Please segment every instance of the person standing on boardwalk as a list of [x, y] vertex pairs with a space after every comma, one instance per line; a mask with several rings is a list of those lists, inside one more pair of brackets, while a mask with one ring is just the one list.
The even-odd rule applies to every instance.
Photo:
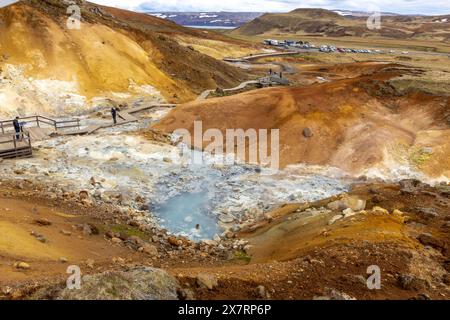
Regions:
[[112, 107], [111, 112], [113, 119], [114, 124], [117, 124], [117, 109], [116, 107]]
[[20, 138], [21, 130], [21, 126], [19, 122], [19, 117], [17, 117], [13, 120], [13, 124], [16, 135], [16, 140], [19, 140]]

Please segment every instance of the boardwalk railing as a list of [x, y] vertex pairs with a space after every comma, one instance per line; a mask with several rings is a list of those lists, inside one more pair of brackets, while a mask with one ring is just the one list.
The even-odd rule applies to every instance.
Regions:
[[31, 141], [29, 133], [21, 133], [19, 134], [6, 134], [0, 135], [0, 158], [6, 159], [15, 158], [32, 157], [32, 150]]
[[[19, 122], [24, 124], [24, 126], [28, 126], [31, 124], [36, 124], [37, 127], [48, 126], [53, 127], [55, 131], [67, 129], [71, 129], [76, 128], [80, 129], [80, 119], [64, 120], [56, 120], [52, 119], [42, 116], [37, 115], [34, 116], [19, 118]], [[3, 134], [14, 130], [13, 120], [8, 120], [4, 121], [0, 121], [0, 132]]]

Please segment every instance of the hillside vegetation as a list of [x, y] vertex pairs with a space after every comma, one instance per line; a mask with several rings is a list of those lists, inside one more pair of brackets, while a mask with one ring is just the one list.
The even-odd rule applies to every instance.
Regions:
[[234, 34], [252, 36], [266, 34], [287, 34], [310, 35], [333, 37], [379, 37], [397, 39], [410, 39], [423, 40], [446, 41], [450, 40], [450, 16], [382, 16], [381, 25], [381, 30], [370, 30], [367, 26], [367, 17], [342, 16], [334, 12], [322, 9], [297, 9], [288, 13], [266, 14], [246, 24], [232, 32]]

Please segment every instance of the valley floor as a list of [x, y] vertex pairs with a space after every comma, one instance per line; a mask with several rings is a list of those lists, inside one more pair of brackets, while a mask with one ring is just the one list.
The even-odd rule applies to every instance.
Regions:
[[[155, 298], [212, 299], [450, 299], [450, 187], [445, 159], [444, 136], [426, 140], [427, 145], [420, 145], [420, 154], [414, 154], [415, 169], [410, 171], [411, 158], [402, 167], [396, 162], [372, 175], [360, 176], [345, 170], [360, 163], [352, 158], [289, 166], [275, 173], [240, 160], [222, 166], [214, 163], [215, 156], [197, 151], [205, 160], [203, 165], [190, 167], [177, 156], [186, 146], [176, 146], [168, 133], [149, 128], [150, 124], [168, 122], [178, 110], [169, 113], [163, 108], [141, 115], [141, 122], [101, 130], [94, 135], [78, 137], [58, 137], [36, 143], [33, 159], [0, 161], [0, 299], [117, 299], [150, 297]], [[376, 120], [375, 130], [383, 126], [386, 119], [370, 114], [375, 110], [389, 111], [393, 123], [383, 134], [411, 137], [419, 118], [426, 133], [448, 131], [445, 110], [447, 97], [427, 93], [429, 113], [420, 115], [420, 103], [415, 104], [415, 113], [410, 112], [391, 87], [379, 83], [405, 72], [403, 66], [378, 62], [337, 64], [314, 63], [295, 57], [260, 62], [250, 66], [256, 76], [267, 73], [268, 68], [286, 72], [297, 88], [280, 88], [256, 89], [240, 95], [238, 99], [257, 96], [260, 108], [267, 101], [277, 101], [276, 96], [264, 97], [264, 93], [293, 93], [280, 101], [287, 109], [280, 113], [284, 125], [294, 117], [284, 112], [300, 101], [313, 111], [313, 98], [317, 98], [316, 108], [328, 113], [331, 103], [322, 99], [345, 89], [343, 100], [338, 112], [346, 122], [342, 127], [347, 130], [352, 110], [361, 116], [360, 122], [366, 123], [369, 116]], [[180, 110], [193, 110], [200, 105], [202, 109], [191, 118], [203, 116], [203, 104], [219, 108], [223, 102], [228, 113], [235, 104], [226, 104], [233, 96], [215, 98], [182, 106]], [[84, 289], [72, 292], [66, 290], [67, 268], [72, 265], [80, 266], [83, 276]], [[382, 148], [365, 149], [358, 139], [363, 134], [343, 135], [365, 158], [364, 166], [371, 163], [370, 152], [382, 153]], [[368, 269], [371, 265], [380, 269], [381, 289], [371, 290], [367, 288]], [[334, 124], [334, 117], [329, 126], [315, 127], [313, 139], [327, 137], [340, 146], [344, 141], [322, 131]], [[439, 158], [429, 165], [438, 173], [429, 178], [425, 169], [434, 154]], [[383, 102], [364, 105], [365, 111], [358, 103], [369, 97]], [[140, 284], [148, 282], [150, 276], [157, 288], [143, 288]], [[296, 138], [306, 139], [302, 124]], [[421, 151], [432, 143], [432, 155]], [[406, 68], [409, 76], [416, 76], [414, 68]], [[301, 92], [306, 89], [316, 94], [310, 97]], [[318, 118], [313, 112], [308, 126]], [[314, 147], [331, 145], [324, 143], [312, 143]], [[94, 117], [93, 122], [110, 121]], [[402, 110], [403, 118], [395, 114]], [[186, 212], [187, 203], [193, 208]], [[418, 96], [411, 94], [411, 102]], [[254, 111], [261, 116], [261, 108]]]
[[[329, 210], [340, 196], [307, 204], [290, 204], [272, 212], [259, 225], [236, 235], [250, 244], [246, 251], [203, 247], [183, 240], [180, 244], [172, 238], [158, 232], [139, 229], [122, 215], [103, 207], [86, 208], [77, 202], [68, 201], [63, 204], [38, 197], [40, 193], [25, 186], [20, 190], [5, 186], [1, 187], [0, 236], [0, 263], [2, 296], [6, 299], [20, 299], [30, 297], [57, 298], [68, 276], [66, 270], [69, 265], [79, 265], [84, 275], [105, 272], [124, 272], [141, 265], [163, 268], [178, 281], [180, 288], [189, 292], [189, 297], [199, 299], [351, 299], [449, 299], [450, 239], [450, 186], [431, 187], [412, 180], [406, 180], [398, 184], [373, 183], [356, 185], [347, 197], [367, 200], [367, 209], [333, 222], [342, 210]], [[377, 265], [381, 271], [381, 290], [369, 290], [366, 283], [368, 266]], [[206, 288], [198, 280], [206, 275], [212, 278], [212, 287]], [[118, 238], [110, 236], [116, 231]]]

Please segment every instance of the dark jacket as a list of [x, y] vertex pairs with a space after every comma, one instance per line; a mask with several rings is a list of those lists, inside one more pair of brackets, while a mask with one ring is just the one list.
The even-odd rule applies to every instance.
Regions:
[[13, 125], [16, 132], [20, 132], [21, 131], [20, 124], [18, 120], [19, 119], [14, 119], [13, 121]]
[[117, 113], [117, 109], [116, 108], [112, 108], [111, 111], [112, 116], [115, 117], [116, 117]]

